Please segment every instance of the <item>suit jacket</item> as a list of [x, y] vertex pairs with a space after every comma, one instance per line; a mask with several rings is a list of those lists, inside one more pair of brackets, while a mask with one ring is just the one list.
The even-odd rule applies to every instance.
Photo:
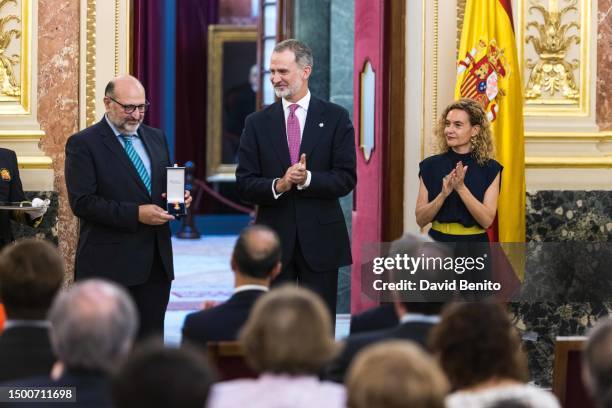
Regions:
[[0, 382], [8, 381], [21, 378], [42, 375], [49, 375], [52, 367], [56, 360], [51, 347], [47, 328], [30, 326], [17, 326], [10, 327], [0, 334]]
[[103, 277], [129, 286], [145, 283], [149, 277], [156, 249], [158, 251], [169, 280], [174, 278], [172, 259], [171, 235], [168, 223], [158, 226], [146, 225], [138, 222], [138, 205], [155, 204], [165, 209], [166, 203], [162, 196], [166, 189], [166, 167], [170, 165], [167, 143], [163, 131], [144, 125], [140, 126], [138, 132], [148, 153], [151, 164], [151, 196], [121, 144], [104, 118], [100, 122], [70, 137], [66, 145], [65, 175], [70, 205], [74, 213], [80, 220], [80, 232], [75, 263], [75, 280], [90, 277]]
[[388, 303], [365, 311], [361, 313], [351, 317], [350, 328], [350, 334], [387, 329], [397, 326], [399, 322], [393, 303]]
[[248, 318], [251, 308], [259, 297], [266, 292], [261, 290], [254, 289], [240, 292], [234, 294], [225, 302], [217, 306], [207, 310], [203, 310], [187, 315], [184, 323], [182, 340], [184, 344], [187, 341], [205, 346], [207, 342], [216, 341], [232, 341], [236, 340], [239, 331]]
[[351, 363], [357, 354], [368, 345], [385, 340], [396, 339], [410, 340], [415, 342], [425, 348], [428, 334], [433, 325], [432, 323], [420, 322], [407, 322], [391, 329], [361, 333], [349, 336], [345, 341], [345, 345], [341, 353], [325, 370], [325, 377], [330, 380], [342, 383]]
[[[25, 198], [19, 174], [17, 159], [15, 152], [8, 149], [0, 148], [0, 201], [15, 202], [25, 201]], [[16, 214], [4, 210], [0, 212], [0, 248], [13, 241], [13, 236], [11, 228], [10, 219], [18, 215], [24, 216], [21, 214]]]
[[332, 270], [352, 262], [348, 233], [338, 198], [348, 194], [356, 184], [356, 164], [354, 138], [354, 130], [347, 111], [338, 105], [311, 96], [299, 153], [306, 153], [306, 167], [312, 173], [309, 187], [303, 190], [292, 189], [275, 199], [272, 190], [272, 183], [275, 178], [281, 178], [290, 166], [290, 159], [282, 101], [277, 102], [247, 117], [239, 149], [239, 160], [236, 173], [238, 191], [242, 199], [258, 205], [257, 223], [266, 224], [277, 231], [281, 239], [283, 262], [284, 266], [291, 261], [297, 239], [307, 264], [315, 271]]

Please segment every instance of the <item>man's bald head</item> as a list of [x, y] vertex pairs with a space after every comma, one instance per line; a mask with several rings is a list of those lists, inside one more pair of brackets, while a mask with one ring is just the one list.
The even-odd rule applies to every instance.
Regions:
[[276, 233], [268, 227], [261, 225], [256, 225], [245, 228], [241, 233], [235, 245], [232, 258], [232, 266], [235, 271], [247, 277], [258, 279], [265, 279], [270, 278], [280, 262], [281, 256], [280, 242]]
[[108, 83], [105, 89], [105, 96], [117, 97], [117, 93], [121, 93], [131, 88], [136, 91], [142, 92], [143, 96], [145, 93], [144, 87], [139, 80], [135, 77], [131, 75], [125, 74], [127, 75], [121, 75], [114, 78]]

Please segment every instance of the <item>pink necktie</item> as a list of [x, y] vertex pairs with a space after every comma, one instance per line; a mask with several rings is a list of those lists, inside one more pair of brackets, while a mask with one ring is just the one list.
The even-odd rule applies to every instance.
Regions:
[[289, 107], [290, 111], [288, 116], [286, 129], [287, 133], [287, 138], [291, 161], [292, 165], [298, 162], [299, 158], [300, 145], [301, 141], [299, 120], [295, 114], [296, 109], [300, 106], [297, 104], [291, 104]]

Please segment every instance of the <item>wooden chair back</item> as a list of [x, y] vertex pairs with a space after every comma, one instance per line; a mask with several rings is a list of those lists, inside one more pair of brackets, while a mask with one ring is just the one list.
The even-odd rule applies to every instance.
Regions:
[[216, 368], [220, 381], [224, 381], [242, 378], [257, 378], [258, 374], [248, 365], [245, 359], [244, 351], [240, 343], [236, 341], [226, 341], [222, 342], [211, 342], [207, 343], [207, 354], [210, 364]]
[[595, 405], [590, 397], [582, 380], [582, 349], [587, 337], [581, 336], [558, 336], [555, 341], [555, 348], [553, 372], [553, 392], [557, 397], [564, 408], [595, 408]]

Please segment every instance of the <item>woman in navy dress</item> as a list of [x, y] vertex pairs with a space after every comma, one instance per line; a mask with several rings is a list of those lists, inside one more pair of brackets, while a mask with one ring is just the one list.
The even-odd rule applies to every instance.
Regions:
[[[502, 166], [493, 159], [494, 153], [490, 124], [485, 112], [478, 102], [468, 99], [462, 99], [452, 103], [446, 108], [441, 116], [436, 132], [439, 153], [420, 162], [420, 184], [415, 213], [417, 223], [421, 228], [431, 223], [429, 234], [434, 241], [447, 242], [454, 254], [454, 259], [480, 259], [483, 263], [482, 268], [472, 269], [467, 274], [455, 267], [456, 279], [465, 279], [474, 283], [486, 283], [492, 278], [490, 252], [486, 230], [493, 222], [496, 216], [501, 177]], [[484, 299], [490, 295], [490, 291], [474, 290], [461, 293], [468, 300]]]
[[417, 223], [421, 228], [432, 222], [429, 234], [435, 241], [450, 242], [489, 242], [485, 230], [493, 223], [496, 214], [500, 185], [502, 166], [493, 159], [494, 153], [490, 123], [482, 107], [478, 102], [468, 99], [463, 99], [454, 102], [446, 108], [441, 116], [436, 133], [439, 153], [420, 162], [420, 184], [415, 213]]

